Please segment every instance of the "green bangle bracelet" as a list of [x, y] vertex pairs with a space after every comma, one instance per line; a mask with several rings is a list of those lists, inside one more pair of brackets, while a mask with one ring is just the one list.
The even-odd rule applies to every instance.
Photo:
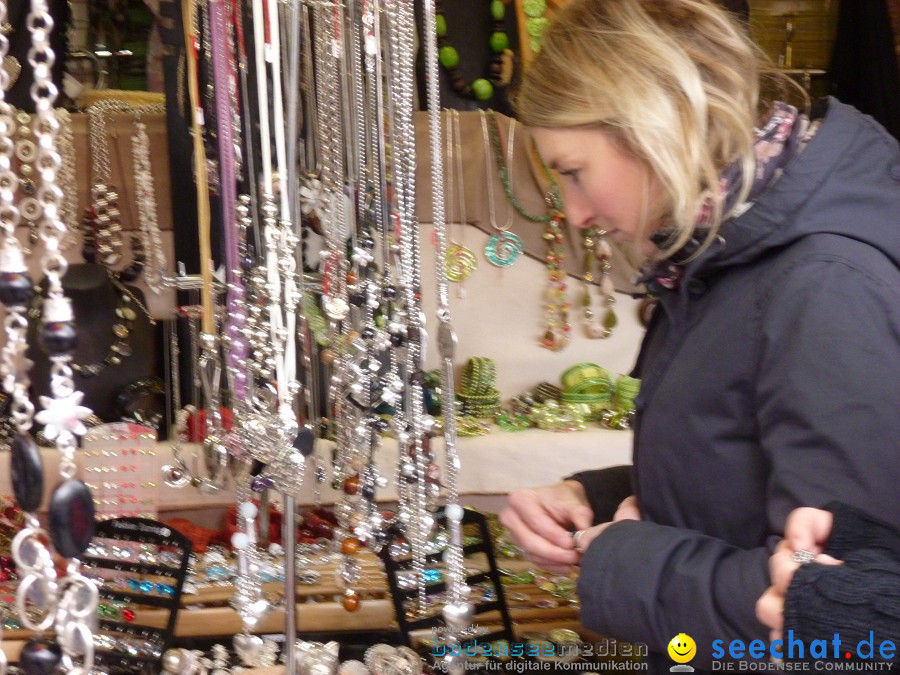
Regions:
[[596, 364], [587, 362], [577, 364], [565, 370], [561, 376], [561, 380], [564, 390], [570, 389], [586, 379], [599, 379], [604, 378], [610, 380], [610, 375], [607, 370]]
[[602, 378], [596, 379], [587, 379], [582, 381], [575, 386], [567, 389], [563, 395], [567, 394], [584, 395], [586, 394], [599, 396], [609, 400], [613, 393], [613, 388], [612, 384], [608, 379]]

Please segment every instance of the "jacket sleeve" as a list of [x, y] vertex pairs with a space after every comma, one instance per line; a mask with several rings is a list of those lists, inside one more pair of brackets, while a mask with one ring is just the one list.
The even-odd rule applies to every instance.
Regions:
[[768, 537], [758, 548], [745, 550], [694, 531], [647, 522], [615, 522], [593, 541], [582, 561], [579, 585], [583, 624], [596, 631], [647, 644], [651, 651], [664, 651], [669, 640], [680, 632], [687, 632], [697, 642], [698, 656], [692, 666], [708, 667], [713, 640], [723, 640], [726, 650], [730, 639], [767, 641], [767, 631], [755, 618], [755, 602], [769, 585], [768, 558], [791, 510], [802, 505], [819, 507], [837, 498], [878, 515], [895, 526], [900, 522], [900, 501], [896, 497], [900, 474], [895, 447], [900, 434], [900, 311], [900, 288], [895, 267], [887, 278], [893, 285], [833, 257], [802, 260], [772, 285], [778, 291], [756, 306], [760, 326], [757, 373], [753, 390], [761, 456], [769, 475], [765, 496]]
[[587, 628], [632, 642], [646, 644], [651, 652], [665, 652], [668, 642], [680, 632], [688, 633], [697, 644], [697, 655], [689, 665], [702, 668], [710, 668], [713, 640], [724, 640], [725, 649], [732, 639], [767, 640], [767, 630], [755, 619], [755, 602], [769, 585], [768, 562], [770, 547], [744, 550], [698, 532], [644, 521], [622, 521], [611, 525], [591, 543], [582, 560], [578, 588], [581, 605], [581, 622]]

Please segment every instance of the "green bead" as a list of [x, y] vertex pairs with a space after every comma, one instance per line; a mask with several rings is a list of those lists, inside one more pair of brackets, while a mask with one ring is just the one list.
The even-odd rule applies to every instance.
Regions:
[[530, 18], [526, 20], [526, 30], [529, 36], [540, 39], [542, 38], [550, 22], [544, 17], [538, 18]]
[[607, 330], [611, 330], [616, 327], [618, 322], [616, 314], [613, 310], [608, 310], [605, 316], [603, 321], [603, 325]]
[[486, 79], [482, 78], [478, 78], [471, 83], [471, 88], [476, 99], [483, 101], [490, 100], [494, 94], [494, 89], [492, 84]]
[[524, 12], [527, 16], [532, 18], [543, 17], [547, 9], [546, 0], [524, 0], [523, 7]]
[[440, 48], [439, 53], [439, 60], [442, 66], [448, 69], [456, 67], [459, 63], [459, 55], [456, 49], [451, 46], [445, 46]]
[[445, 16], [441, 14], [437, 14], [435, 17], [435, 31], [437, 35], [442, 37], [446, 35], [447, 27]]
[[500, 21], [504, 19], [505, 13], [505, 6], [502, 0], [492, 0], [491, 5], [491, 15], [494, 21]]
[[491, 34], [490, 39], [490, 47], [495, 52], [501, 52], [508, 48], [509, 44], [509, 40], [508, 35], [504, 32], [498, 31]]

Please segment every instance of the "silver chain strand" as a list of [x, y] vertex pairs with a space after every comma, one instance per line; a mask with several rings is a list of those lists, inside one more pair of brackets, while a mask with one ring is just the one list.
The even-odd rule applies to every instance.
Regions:
[[[27, 273], [24, 252], [14, 233], [21, 218], [14, 199], [20, 181], [13, 169], [15, 118], [15, 110], [4, 98], [9, 75], [0, 67], [0, 227], [3, 231], [2, 249], [0, 249], [0, 270], [5, 273]], [[7, 306], [4, 321], [5, 342], [0, 363], [0, 375], [3, 387], [11, 397], [11, 418], [18, 433], [23, 434], [30, 430], [33, 423], [34, 407], [28, 395], [30, 363], [26, 357], [28, 320], [25, 305]], [[0, 61], [7, 55], [9, 44], [5, 34], [0, 33]], [[0, 0], [0, 22], [5, 21], [7, 9], [5, 0]]]
[[144, 276], [148, 286], [154, 293], [159, 294], [163, 288], [163, 277], [166, 273], [167, 263], [158, 221], [156, 195], [151, 163], [150, 144], [146, 124], [141, 118], [141, 110], [136, 110], [136, 115], [132, 140], [132, 159], [141, 236], [143, 247], [147, 254], [147, 263], [145, 267]]
[[119, 196], [110, 182], [111, 170], [106, 114], [127, 109], [128, 105], [122, 102], [109, 100], [96, 103], [88, 108], [90, 146], [92, 155], [92, 172], [91, 199], [97, 231], [96, 236], [97, 252], [102, 263], [110, 267], [116, 266], [121, 260], [122, 244], [120, 214], [118, 206]]
[[[41, 267], [47, 279], [47, 294], [44, 304], [43, 324], [72, 322], [74, 318], [70, 300], [64, 296], [61, 280], [67, 270], [67, 263], [59, 248], [67, 230], [60, 217], [64, 196], [57, 183], [57, 175], [62, 163], [57, 141], [60, 125], [53, 107], [58, 93], [51, 74], [55, 56], [50, 46], [50, 34], [53, 29], [53, 22], [46, 0], [32, 0], [28, 23], [32, 39], [29, 61], [33, 68], [35, 81], [31, 90], [36, 112], [34, 134], [38, 148], [37, 166], [42, 177], [42, 187], [38, 195], [44, 209], [38, 232], [45, 246]], [[71, 675], [85, 675], [93, 669], [93, 636], [87, 621], [97, 615], [98, 594], [96, 586], [79, 573], [79, 561], [73, 558], [68, 563], [65, 578], [59, 583], [58, 594], [44, 597], [57, 607], [47, 615], [53, 617], [57, 636], [63, 650], [63, 665]], [[77, 391], [73, 379], [70, 354], [51, 355], [50, 397], [41, 397], [43, 409], [35, 419], [45, 424], [45, 436], [54, 440], [61, 456], [59, 470], [63, 482], [73, 479], [76, 473], [75, 454], [77, 447], [76, 435], [84, 434], [85, 428], [81, 420], [91, 412], [80, 404], [83, 394]], [[21, 595], [20, 610], [24, 609], [25, 590]], [[74, 664], [77, 657], [83, 659], [80, 665]], [[35, 576], [50, 574], [46, 569]]]
[[[445, 510], [450, 537], [449, 552], [447, 563], [448, 587], [448, 603], [443, 612], [453, 639], [458, 639], [458, 631], [467, 627], [455, 624], [471, 613], [471, 606], [465, 603], [464, 588], [464, 566], [461, 531], [462, 510], [458, 503], [457, 478], [460, 466], [456, 445], [454, 397], [455, 392], [453, 363], [457, 338], [452, 328], [446, 267], [446, 226], [444, 208], [440, 100], [438, 76], [438, 57], [435, 24], [435, 0], [424, 0], [422, 5], [425, 41], [425, 62], [433, 195], [433, 224], [436, 242], [435, 273], [437, 297], [438, 347], [442, 365], [442, 408], [444, 412], [445, 478], [448, 495], [448, 503]], [[458, 662], [449, 661], [451, 672], [460, 672], [462, 667]]]

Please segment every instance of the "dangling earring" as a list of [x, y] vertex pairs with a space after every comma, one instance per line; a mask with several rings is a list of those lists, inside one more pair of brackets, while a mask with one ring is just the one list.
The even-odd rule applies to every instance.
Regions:
[[[591, 227], [585, 233], [583, 241], [584, 257], [583, 280], [584, 284], [582, 302], [584, 313], [584, 320], [587, 337], [594, 339], [601, 339], [609, 337], [617, 324], [617, 317], [614, 310], [615, 299], [613, 286], [610, 275], [612, 250], [606, 238], [606, 231]], [[599, 286], [601, 299], [600, 310], [603, 314], [602, 320], [599, 324], [594, 321], [595, 314], [592, 308], [591, 285], [594, 280], [593, 261], [596, 256], [598, 262], [599, 274]]]

